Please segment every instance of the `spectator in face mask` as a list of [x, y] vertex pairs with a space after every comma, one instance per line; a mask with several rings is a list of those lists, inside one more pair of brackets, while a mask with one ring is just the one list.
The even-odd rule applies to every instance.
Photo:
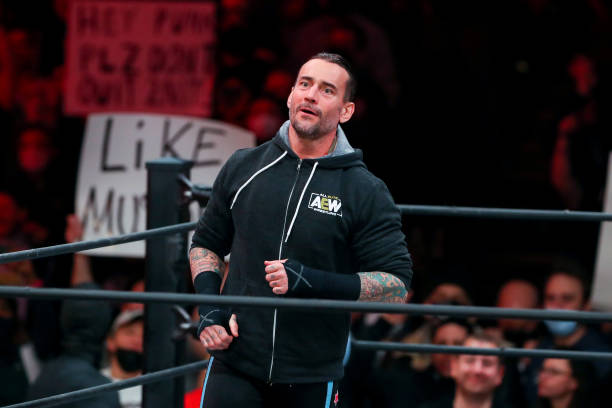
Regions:
[[[590, 286], [581, 269], [577, 265], [568, 264], [557, 266], [549, 276], [544, 287], [543, 305], [546, 310], [573, 310], [577, 311], [589, 309], [589, 295], [588, 290]], [[574, 321], [546, 320], [545, 324], [549, 334], [538, 343], [538, 348], [550, 349], [556, 347], [560, 347], [583, 351], [598, 351], [611, 352], [612, 348], [607, 344], [603, 336], [593, 328]], [[529, 402], [534, 403], [537, 396], [537, 374], [542, 364], [542, 359], [533, 358], [530, 365], [526, 384], [527, 390], [526, 394]], [[610, 360], [601, 359], [594, 361], [595, 375], [600, 380], [612, 373], [612, 364]]]
[[[143, 309], [132, 309], [123, 311], [115, 318], [109, 334], [106, 341], [106, 347], [109, 357], [109, 366], [101, 370], [102, 374], [114, 381], [123, 380], [136, 377], [142, 374], [143, 358]], [[124, 389], [119, 392], [121, 408], [136, 408], [141, 407], [142, 401], [142, 385]]]

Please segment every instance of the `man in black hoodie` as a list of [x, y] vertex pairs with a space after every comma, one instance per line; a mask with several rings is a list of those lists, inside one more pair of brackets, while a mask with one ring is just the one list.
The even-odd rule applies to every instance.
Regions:
[[[224, 270], [223, 257], [231, 252], [231, 264], [221, 293], [231, 295], [272, 296], [391, 302], [405, 302], [412, 274], [412, 265], [401, 228], [401, 217], [385, 184], [366, 169], [360, 151], [351, 147], [339, 124], [348, 121], [354, 112], [355, 79], [344, 57], [320, 52], [302, 66], [288, 99], [289, 119], [271, 141], [255, 148], [237, 151], [225, 164], [214, 183], [212, 197], [198, 224], [190, 253], [191, 272], [196, 293], [219, 294]], [[342, 362], [348, 339], [349, 313], [328, 313], [242, 307], [224, 308], [211, 305], [200, 305], [199, 338], [213, 354], [203, 389], [203, 405], [208, 408], [229, 407], [290, 407], [337, 406], [339, 399], [337, 384], [343, 373]]]

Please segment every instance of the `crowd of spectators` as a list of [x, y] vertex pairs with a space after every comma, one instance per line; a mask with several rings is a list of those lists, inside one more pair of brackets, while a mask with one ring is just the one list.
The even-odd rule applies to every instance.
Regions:
[[[594, 407], [606, 398], [612, 379], [612, 365], [608, 360], [581, 361], [547, 358], [500, 358], [492, 356], [433, 354], [429, 355], [403, 352], [365, 351], [353, 348], [344, 380], [345, 399], [350, 407], [420, 407]], [[477, 347], [509, 347], [588, 351], [612, 351], [609, 327], [602, 325], [588, 325], [566, 321], [539, 321], [512, 319], [466, 319], [431, 317], [412, 317], [388, 314], [353, 314], [353, 336], [359, 339], [417, 344]], [[571, 262], [559, 262], [549, 272], [541, 288], [527, 280], [510, 279], [498, 288], [496, 306], [502, 308], [522, 308], [556, 310], [589, 310], [589, 282], [582, 268]], [[469, 306], [473, 304], [465, 288], [453, 278], [438, 283], [425, 297], [423, 304], [458, 305]]]
[[[491, 206], [602, 211], [611, 139], [609, 70], [612, 60], [612, 4], [605, 0], [562, 2], [547, 0], [445, 2], [436, 0], [364, 2], [337, 1], [219, 0], [213, 118], [252, 130], [260, 144], [271, 138], [287, 117], [286, 102], [299, 64], [321, 50], [343, 54], [353, 63], [358, 79], [357, 114], [344, 126], [352, 145], [364, 150], [365, 160], [376, 175], [386, 181], [397, 203]], [[79, 240], [78, 219], [73, 215], [76, 177], [85, 119], [63, 114], [64, 48], [68, 0], [44, 0], [33, 14], [30, 2], [0, 2], [0, 253]], [[592, 224], [518, 223], [413, 217], [404, 219], [406, 237], [416, 266], [412, 301], [420, 303], [587, 310], [599, 225]], [[344, 383], [343, 407], [403, 406], [585, 407], [610, 386], [612, 368], [607, 361], [581, 362], [557, 359], [510, 359], [352, 350]], [[92, 385], [140, 374], [137, 354], [142, 352], [141, 321], [132, 306], [92, 307], [100, 320], [94, 331], [82, 326], [86, 307], [78, 303], [0, 298], [0, 372], [2, 405], [48, 394], [46, 386], [59, 393], [62, 372]], [[513, 320], [483, 321], [397, 315], [353, 315], [353, 336], [360, 339], [486, 347], [502, 345], [604, 351], [612, 349], [612, 326]], [[97, 287], [142, 290], [143, 262], [138, 260], [90, 258], [78, 255], [0, 265], [0, 284], [36, 287]], [[119, 395], [108, 394], [99, 406], [129, 406], [133, 390]], [[205, 358], [206, 352], [190, 342], [192, 358]]]

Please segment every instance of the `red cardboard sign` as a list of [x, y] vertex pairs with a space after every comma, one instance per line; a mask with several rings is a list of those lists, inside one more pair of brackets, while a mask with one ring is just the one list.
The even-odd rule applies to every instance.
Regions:
[[215, 27], [216, 19], [214, 2], [131, 1], [73, 0], [69, 14], [67, 38], [65, 113], [69, 115], [84, 115], [95, 112], [146, 112], [190, 115], [204, 117], [210, 116], [214, 74], [214, 48], [216, 40]]

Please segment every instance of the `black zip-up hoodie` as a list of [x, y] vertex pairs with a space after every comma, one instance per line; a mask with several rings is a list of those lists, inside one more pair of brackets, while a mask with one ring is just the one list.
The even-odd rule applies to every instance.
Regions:
[[[401, 216], [384, 183], [369, 172], [363, 162], [361, 151], [350, 147], [340, 127], [338, 127], [338, 148], [343, 146], [346, 154], [336, 154], [317, 159], [300, 159], [286, 144], [288, 121], [273, 139], [257, 147], [237, 151], [228, 160], [215, 180], [212, 196], [197, 226], [192, 245], [209, 249], [221, 257], [231, 252], [230, 270], [222, 294], [275, 297], [265, 278], [264, 261], [289, 258], [311, 267], [335, 273], [352, 273], [374, 271], [388, 272], [400, 278], [408, 289], [412, 274], [412, 265], [401, 228]], [[329, 313], [241, 307], [234, 307], [231, 312], [237, 314], [239, 335], [226, 350], [213, 352], [214, 357], [243, 373], [271, 383], [299, 383], [335, 380], [343, 376], [342, 359], [346, 349], [350, 318], [350, 313]]]

